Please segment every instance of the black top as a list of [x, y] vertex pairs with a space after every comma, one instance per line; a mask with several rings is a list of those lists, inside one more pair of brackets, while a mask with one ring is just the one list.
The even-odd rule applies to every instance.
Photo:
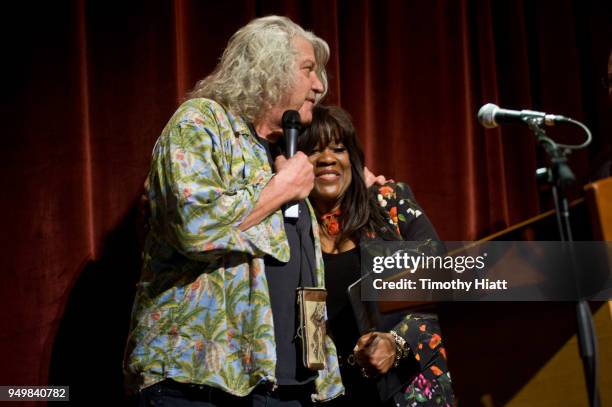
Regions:
[[[304, 201], [300, 201], [298, 220], [285, 218], [284, 226], [290, 249], [290, 260], [286, 263], [281, 262], [268, 255], [264, 257], [265, 270], [270, 296], [274, 327], [277, 359], [276, 370], [276, 375], [279, 385], [295, 385], [309, 382], [315, 379], [317, 373], [308, 369], [303, 366], [300, 340], [296, 335], [299, 321], [296, 298], [296, 288], [300, 286], [315, 286], [315, 253], [311, 221], [307, 205]], [[279, 146], [270, 143], [265, 139], [258, 137], [259, 142], [265, 147], [271, 167], [274, 168], [273, 163], [276, 156], [281, 153]], [[254, 135], [257, 133], [251, 128]]]
[[325, 285], [328, 291], [327, 299], [328, 325], [339, 355], [343, 356], [351, 354], [355, 344], [355, 338], [360, 337], [347, 292], [347, 287], [360, 278], [360, 256], [359, 247], [355, 248], [345, 252], [337, 254], [322, 253], [325, 266]]
[[369, 405], [382, 405], [375, 381], [363, 378], [358, 368], [347, 364], [347, 357], [353, 353], [353, 349], [360, 335], [349, 299], [347, 291], [347, 287], [360, 278], [360, 255], [359, 246], [348, 251], [336, 254], [323, 253], [326, 287], [328, 289], [327, 304], [329, 322], [328, 326], [339, 356], [342, 379], [345, 385], [346, 395], [335, 402], [339, 406], [351, 406], [356, 404]]

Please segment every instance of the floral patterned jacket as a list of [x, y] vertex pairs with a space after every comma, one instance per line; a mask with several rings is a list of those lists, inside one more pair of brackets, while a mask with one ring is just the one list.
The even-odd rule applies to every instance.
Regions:
[[[145, 243], [142, 274], [136, 294], [124, 365], [128, 385], [140, 389], [168, 378], [181, 382], [208, 385], [238, 396], [248, 395], [262, 381], [275, 382], [276, 353], [273, 321], [263, 258], [266, 254], [285, 262], [290, 254], [281, 211], [277, 211], [245, 232], [237, 227], [254, 207], [262, 190], [272, 176], [265, 149], [256, 141], [243, 120], [231, 114], [216, 102], [206, 99], [192, 99], [182, 104], [165, 127], [154, 149], [150, 174], [148, 195], [151, 209], [150, 230]], [[326, 336], [326, 368], [319, 371], [314, 399], [324, 401], [343, 393], [334, 343]], [[317, 280], [324, 284], [323, 264], [316, 218], [310, 206], [315, 246]]]
[[[446, 352], [443, 343], [437, 316], [432, 313], [409, 313], [393, 329], [406, 340], [411, 350], [410, 356], [415, 360], [403, 361], [397, 369], [402, 371], [397, 374], [403, 378], [410, 377], [409, 382], [392, 393], [392, 398], [395, 406], [409, 406], [413, 407], [434, 406], [454, 406], [454, 397], [446, 361]], [[376, 199], [379, 205], [387, 211], [389, 223], [396, 227], [403, 240], [409, 241], [430, 242], [422, 249], [430, 254], [441, 254], [444, 249], [432, 225], [415, 199], [408, 185], [401, 183], [387, 183], [386, 185], [374, 187]]]

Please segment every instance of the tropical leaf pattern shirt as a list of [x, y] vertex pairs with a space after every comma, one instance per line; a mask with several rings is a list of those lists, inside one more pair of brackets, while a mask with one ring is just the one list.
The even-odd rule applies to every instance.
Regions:
[[[246, 396], [259, 384], [266, 381], [275, 383], [276, 354], [272, 314], [263, 258], [266, 254], [286, 263], [290, 256], [282, 212], [278, 211], [244, 232], [237, 228], [255, 206], [261, 192], [273, 175], [264, 147], [252, 135], [245, 121], [227, 111], [220, 104], [208, 99], [192, 99], [182, 104], [165, 127], [154, 149], [148, 183], [151, 209], [150, 230], [145, 243], [142, 274], [136, 294], [124, 365], [128, 384], [140, 389], [168, 378], [181, 382], [208, 385], [238, 396]], [[330, 338], [326, 337], [326, 368], [319, 371], [313, 400], [328, 400], [343, 393], [335, 347]], [[324, 285], [323, 265], [316, 217], [309, 204], [315, 243], [317, 281]]]

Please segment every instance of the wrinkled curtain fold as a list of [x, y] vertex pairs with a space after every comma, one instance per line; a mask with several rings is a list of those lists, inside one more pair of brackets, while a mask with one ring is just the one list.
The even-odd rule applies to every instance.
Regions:
[[[0, 343], [0, 384], [80, 383], [86, 388], [101, 382], [111, 383], [108, 398], [121, 398], [121, 360], [139, 262], [139, 197], [147, 172], [153, 144], [171, 114], [194, 83], [212, 71], [230, 35], [257, 15], [284, 14], [328, 41], [332, 54], [328, 68], [330, 88], [326, 103], [340, 104], [351, 113], [366, 150], [367, 165], [376, 172], [408, 183], [444, 240], [476, 239], [549, 209], [549, 200], [538, 192], [533, 173], [542, 159], [528, 130], [519, 124], [485, 132], [475, 118], [480, 105], [490, 101], [509, 108], [528, 108], [567, 115], [585, 121], [596, 135], [591, 151], [572, 154], [571, 165], [582, 182], [587, 181], [595, 156], [609, 144], [610, 127], [605, 93], [598, 80], [605, 71], [612, 21], [609, 2], [549, 1], [297, 1], [236, 0], [210, 3], [197, 1], [107, 2], [75, 1], [5, 6], [9, 23], [2, 25], [5, 59], [4, 141], [3, 210], [6, 230], [2, 235], [2, 311]], [[554, 128], [548, 133], [565, 141], [579, 142], [583, 137], [573, 128]]]

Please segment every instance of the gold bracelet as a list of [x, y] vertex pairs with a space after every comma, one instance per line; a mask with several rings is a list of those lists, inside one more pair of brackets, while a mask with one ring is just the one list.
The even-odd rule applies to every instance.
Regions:
[[400, 364], [400, 360], [408, 356], [410, 349], [406, 342], [407, 341], [395, 332], [396, 331], [391, 330], [390, 333], [393, 338], [395, 344], [396, 350], [395, 361], [393, 366], [396, 367]]

